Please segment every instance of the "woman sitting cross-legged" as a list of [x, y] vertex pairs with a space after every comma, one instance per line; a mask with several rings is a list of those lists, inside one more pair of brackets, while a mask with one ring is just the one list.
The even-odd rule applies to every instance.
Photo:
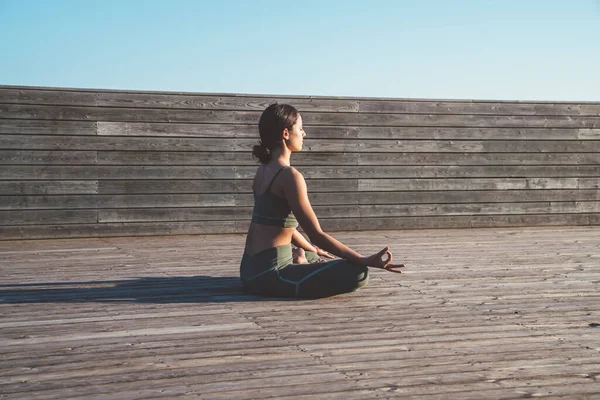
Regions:
[[[325, 297], [354, 291], [367, 284], [369, 277], [368, 267], [382, 268], [395, 272], [404, 264], [392, 265], [392, 255], [388, 247], [370, 256], [363, 256], [335, 239], [323, 231], [308, 199], [306, 183], [301, 173], [289, 165], [292, 152], [301, 151], [305, 134], [303, 129], [302, 117], [294, 107], [284, 104], [272, 104], [262, 113], [259, 123], [260, 145], [254, 146], [253, 154], [261, 163], [254, 178], [253, 187], [255, 205], [240, 267], [240, 275], [246, 291], [257, 294], [278, 297], [316, 298]], [[298, 221], [310, 240], [305, 239], [296, 229]], [[328, 261], [323, 260], [334, 258], [330, 253], [341, 258]], [[292, 243], [299, 248], [292, 251]]]

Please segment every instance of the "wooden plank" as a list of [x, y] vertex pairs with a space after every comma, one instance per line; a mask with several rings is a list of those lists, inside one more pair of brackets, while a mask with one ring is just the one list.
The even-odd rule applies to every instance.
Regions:
[[[462, 216], [405, 217], [387, 218], [368, 218], [320, 219], [321, 226], [327, 231], [344, 231], [428, 229], [503, 227], [528, 227], [532, 226], [547, 227], [552, 227], [586, 225], [600, 225], [600, 214], [556, 214], [548, 215], [540, 214], [538, 215], [524, 215]], [[249, 225], [249, 220], [245, 221], [199, 221], [177, 222], [124, 223], [47, 225], [36, 226], [32, 225], [8, 226], [0, 226], [0, 239], [5, 240], [60, 238], [97, 237], [176, 235], [194, 235], [236, 233], [246, 233]]]
[[[451, 179], [451, 178], [439, 179], [361, 179], [357, 181], [359, 191], [383, 191], [406, 190], [509, 190], [532, 189], [589, 189], [600, 188], [600, 179], [594, 178], [545, 178], [531, 177], [529, 178], [505, 178], [489, 179], [483, 178]], [[307, 183], [310, 189], [312, 189], [313, 182], [320, 182], [317, 180], [312, 180]], [[331, 180], [327, 183], [332, 183], [336, 181]]]
[[36, 226], [32, 225], [8, 226], [0, 226], [0, 240], [34, 239], [57, 238], [71, 238], [125, 236], [148, 236], [182, 234], [204, 234], [237, 233], [247, 232], [249, 221], [199, 221], [201, 222], [169, 223], [164, 222], [144, 224], [135, 223], [131, 224], [62, 224]]
[[226, 95], [195, 93], [182, 94], [105, 91], [69, 91], [57, 89], [52, 90], [32, 88], [10, 88], [2, 87], [0, 91], [0, 103], [59, 105], [75, 105], [121, 107], [162, 108], [183, 108], [221, 110], [262, 110], [273, 102], [290, 103], [301, 111], [351, 112], [352, 111], [389, 113], [462, 114], [531, 115], [600, 115], [600, 105], [589, 103], [584, 104], [568, 103], [505, 102], [448, 100], [439, 101], [433, 100], [389, 100], [341, 98], [285, 96], [263, 95], [259, 96], [245, 95]]
[[[600, 188], [600, 178], [462, 178], [454, 179], [450, 178], [440, 179], [418, 178], [412, 179], [306, 179], [310, 197], [317, 193], [341, 193], [345, 196], [353, 192], [426, 191], [430, 191], [509, 190], [529, 190], [576, 189], [583, 190]], [[98, 192], [105, 195], [112, 194], [173, 194], [196, 193], [251, 193], [251, 179], [221, 180], [121, 180], [101, 180], [97, 182]], [[17, 188], [7, 189], [5, 184], [3, 191], [6, 194], [33, 193], [21, 191]], [[53, 181], [46, 181], [45, 185], [52, 185]], [[16, 183], [11, 183], [9, 187], [15, 187]], [[4, 183], [0, 180], [0, 189]], [[24, 181], [22, 185], [28, 184]]]
[[[600, 153], [600, 141], [468, 141], [422, 140], [403, 141], [393, 140], [368, 140], [306, 139], [304, 146], [305, 152], [350, 152], [389, 153], [422, 152], [426, 153], [439, 152], [461, 153], [465, 152], [476, 153], [534, 153], [538, 152], [551, 153]], [[159, 138], [137, 137], [88, 136], [4, 135], [1, 149], [30, 150], [53, 150], [57, 151], [74, 150], [151, 151], [192, 151], [215, 152], [244, 152], [250, 156], [252, 147], [259, 142], [255, 139], [223, 139], [217, 140], [205, 138]]]
[[29, 120], [22, 120], [0, 119], [0, 134], [4, 134], [41, 135], [96, 135], [96, 123], [87, 121]]
[[3, 225], [18, 225], [41, 224], [53, 224], [60, 223], [64, 224], [75, 223], [93, 223], [98, 221], [98, 213], [94, 210], [19, 210], [15, 211], [0, 211], [0, 220]]
[[495, 116], [461, 115], [411, 114], [367, 114], [359, 113], [355, 114], [331, 113], [303, 113], [303, 121], [308, 125], [332, 125], [336, 126], [345, 125], [368, 126], [451, 126], [474, 127], [502, 127], [575, 128], [600, 128], [600, 118], [596, 117], [544, 116]]
[[4, 135], [1, 149], [36, 150], [87, 150], [91, 151], [102, 150], [133, 151], [137, 150], [146, 151], [159, 151], [163, 150], [178, 151], [204, 151], [208, 152], [231, 151], [244, 151], [252, 158], [250, 154], [253, 145], [257, 144], [257, 139], [244, 139], [218, 140], [203, 138], [158, 138], [136, 137], [88, 136], [70, 136]]
[[[594, 140], [600, 140], [600, 129], [572, 128], [500, 128], [489, 127], [483, 128], [429, 127], [425, 128], [415, 127], [384, 127], [354, 126], [348, 125], [339, 127], [314, 125], [306, 129], [308, 138], [349, 139], [412, 139], [421, 140], [425, 139], [448, 140]], [[163, 136], [186, 137], [234, 137], [239, 138], [243, 137], [258, 139], [258, 133], [257, 124], [242, 125], [226, 124], [160, 123], [112, 122], [99, 121], [97, 129], [98, 135], [109, 136]]]
[[[412, 204], [445, 203], [542, 202], [589, 201], [600, 200], [600, 190], [526, 190], [510, 191], [506, 190], [492, 191], [449, 191], [369, 192], [311, 193], [309, 197], [313, 206], [324, 205]], [[254, 200], [251, 193], [207, 194], [169, 194], [117, 195], [6, 195], [1, 198], [0, 209], [8, 210], [29, 209], [127, 208], [166, 207], [224, 207], [253, 206]]]
[[13, 165], [42, 164], [46, 165], [53, 164], [69, 165], [74, 164], [96, 164], [97, 160], [97, 151], [68, 151], [52, 150], [48, 151], [42, 150], [0, 150], [0, 164]]
[[17, 104], [26, 104], [67, 105], [95, 105], [95, 101], [98, 94], [91, 91], [77, 91], [55, 90], [42, 90], [30, 88], [14, 88], [0, 87], [0, 103]]
[[357, 112], [359, 107], [358, 101], [350, 99], [328, 99], [315, 97], [305, 98], [300, 98], [277, 96], [254, 97], [246, 96], [190, 95], [156, 94], [118, 93], [105, 93], [99, 93], [96, 105], [110, 107], [168, 108], [215, 110], [236, 110], [243, 111], [252, 110], [261, 112], [271, 104], [277, 102], [291, 104], [301, 112], [309, 111], [330, 112]]
[[452, 216], [420, 217], [378, 218], [365, 218], [344, 220], [340, 219], [320, 219], [321, 226], [325, 229], [333, 231], [348, 230], [408, 229], [468, 228], [501, 227], [549, 226], [600, 225], [600, 214], [553, 214], [552, 216], [540, 214], [541, 215], [513, 215], [505, 216], [501, 215], [485, 216]]
[[[356, 153], [320, 152], [303, 152], [293, 155], [293, 164], [300, 166], [339, 165], [580, 165], [600, 163], [600, 153], [433, 153]], [[235, 152], [176, 152], [164, 151], [158, 152], [134, 151], [99, 151], [97, 156], [98, 164], [109, 165], [258, 165], [257, 160]], [[82, 163], [77, 155], [85, 152], [60, 152], [36, 150], [26, 151], [0, 151], [0, 162], [26, 164], [40, 163], [51, 164], [69, 164], [69, 158], [75, 159], [72, 163]]]
[[572, 104], [563, 104], [557, 103], [553, 104], [519, 103], [515, 104], [509, 103], [480, 102], [474, 101], [470, 102], [450, 101], [432, 101], [418, 102], [383, 100], [361, 100], [359, 106], [359, 112], [376, 113], [406, 113], [410, 114], [414, 113], [425, 114], [477, 114], [500, 115], [547, 115], [551, 116], [562, 115], [597, 115], [594, 111], [598, 112], [598, 106], [594, 105], [587, 105], [583, 106]]
[[580, 107], [580, 114], [583, 115], [600, 115], [600, 105], [596, 104], [582, 104]]
[[63, 181], [0, 181], [0, 195], [44, 195], [89, 194], [98, 194], [98, 181], [92, 180], [67, 180]]
[[[600, 177], [600, 165], [570, 166], [343, 166], [335, 167], [329, 166], [297, 167], [306, 179], [377, 179], [381, 181], [396, 178], [516, 178], [546, 178], [571, 177], [580, 179], [586, 177]], [[252, 179], [257, 169], [253, 166], [153, 166], [111, 166], [101, 165], [93, 166], [83, 165], [61, 166], [54, 165], [46, 166], [25, 165], [21, 166], [7, 165], [0, 170], [0, 179], [7, 180], [95, 180], [118, 179], [236, 179]], [[383, 181], [383, 186], [388, 186]]]
[[333, 99], [309, 97], [260, 96], [262, 97], [228, 95], [155, 93], [104, 91], [78, 91], [50, 90], [27, 88], [0, 88], [0, 103], [26, 104], [33, 105], [75, 105], [82, 106], [144, 108], [157, 108], [219, 110], [250, 110], [261, 111], [274, 102], [287, 103], [292, 104], [301, 111], [344, 112], [358, 112], [358, 101], [349, 99]]
[[[595, 128], [600, 128], [600, 117], [592, 116], [510, 116], [414, 114], [333, 113], [303, 112], [303, 120], [307, 125], [362, 126], [435, 126], [482, 127]], [[29, 119], [76, 120], [146, 122], [168, 122], [172, 121], [189, 122], [245, 124], [257, 124], [260, 115], [259, 111], [224, 111], [202, 110], [91, 107], [79, 107], [32, 105], [0, 104], [0, 119]]]
[[[373, 218], [417, 216], [486, 215], [553, 214], [596, 213], [600, 213], [600, 202], [588, 201], [590, 202], [542, 202], [520, 203], [474, 203], [452, 204], [370, 205], [314, 206], [315, 213], [321, 218]], [[252, 207], [237, 207], [151, 208], [104, 209], [98, 210], [98, 221], [102, 223], [132, 222], [173, 221], [225, 220], [248, 220], [252, 213]], [[30, 212], [37, 217], [39, 211], [15, 211], [27, 219]], [[10, 217], [11, 212], [3, 212]]]
[[349, 205], [354, 204], [415, 204], [438, 203], [466, 203], [521, 202], [552, 201], [585, 201], [600, 200], [600, 191], [596, 190], [524, 190], [512, 191], [508, 190], [490, 191], [471, 190], [467, 191], [449, 190], [450, 191], [396, 192], [366, 192], [344, 193], [317, 193], [309, 194], [312, 205], [337, 204]]
[[[175, 137], [193, 137], [216, 138], [252, 138], [258, 140], [258, 124], [239, 125], [231, 124], [209, 124], [205, 123], [199, 124], [187, 123], [183, 124], [174, 122], [166, 123], [146, 123], [124, 122], [107, 122], [101, 121], [97, 123], [98, 135], [105, 136], [127, 136], [160, 137], [168, 136]], [[345, 129], [335, 128], [336, 133], [341, 134], [345, 131]]]

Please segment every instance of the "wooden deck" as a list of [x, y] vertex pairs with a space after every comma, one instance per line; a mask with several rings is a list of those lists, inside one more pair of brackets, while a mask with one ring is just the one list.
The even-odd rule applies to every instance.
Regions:
[[401, 276], [373, 269], [371, 283], [358, 293], [320, 300], [288, 301], [242, 295], [237, 275], [244, 237], [240, 235], [79, 239], [0, 242], [0, 399], [134, 399], [167, 398], [239, 399], [261, 398], [336, 399], [400, 398], [433, 399], [506, 399], [535, 397], [579, 399], [600, 399], [600, 227], [540, 228], [349, 232], [335, 235], [364, 254], [379, 249], [380, 244], [390, 244], [397, 259], [410, 265]]

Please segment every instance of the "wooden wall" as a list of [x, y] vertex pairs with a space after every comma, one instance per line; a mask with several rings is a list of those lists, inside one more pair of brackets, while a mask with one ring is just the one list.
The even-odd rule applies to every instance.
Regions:
[[572, 103], [422, 100], [363, 98], [287, 97], [62, 89], [0, 86], [0, 236], [4, 239], [246, 232], [252, 208], [251, 179], [257, 167], [250, 152], [258, 137], [257, 122], [262, 110], [275, 100], [295, 105], [302, 113], [307, 133], [304, 152], [293, 156], [292, 162], [306, 176], [312, 203], [325, 230], [349, 230], [564, 225], [598, 225], [600, 221], [600, 103]]

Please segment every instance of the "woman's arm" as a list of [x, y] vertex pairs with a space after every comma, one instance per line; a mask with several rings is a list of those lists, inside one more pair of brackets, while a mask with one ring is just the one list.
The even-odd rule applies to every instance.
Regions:
[[305, 250], [306, 251], [310, 251], [316, 253], [317, 253], [317, 250], [299, 231], [295, 230], [294, 231], [292, 238], [292, 243], [296, 246]]
[[294, 169], [290, 168], [282, 172], [287, 174], [284, 180], [283, 185], [283, 191], [292, 211], [308, 236], [313, 243], [331, 253], [339, 257], [355, 263], [366, 265], [366, 258], [342, 243], [338, 241], [323, 231], [316, 216], [308, 198], [306, 183], [302, 175]]
[[392, 260], [392, 255], [387, 246], [377, 253], [366, 257], [348, 247], [323, 231], [316, 216], [308, 198], [306, 183], [302, 175], [292, 167], [282, 172], [286, 174], [283, 184], [283, 188], [284, 194], [292, 211], [312, 242], [317, 246], [339, 257], [358, 264], [387, 269], [396, 272], [401, 272], [395, 268], [400, 268], [404, 266], [403, 264], [391, 264]]

